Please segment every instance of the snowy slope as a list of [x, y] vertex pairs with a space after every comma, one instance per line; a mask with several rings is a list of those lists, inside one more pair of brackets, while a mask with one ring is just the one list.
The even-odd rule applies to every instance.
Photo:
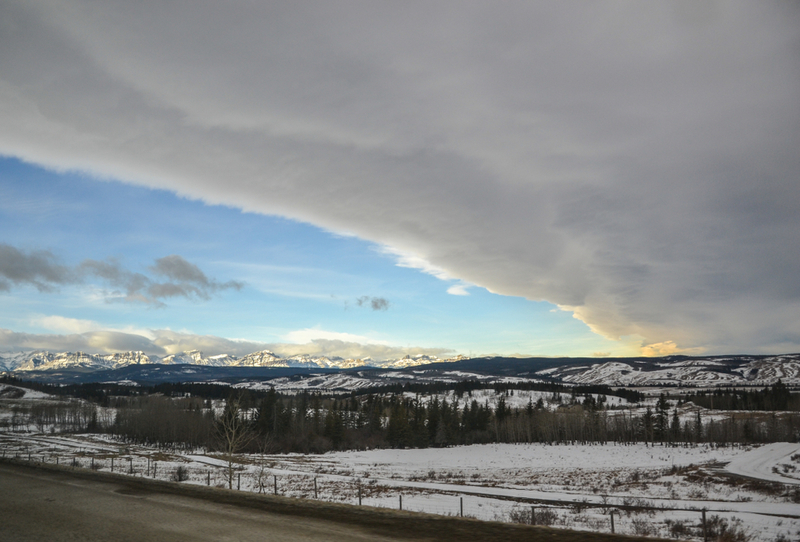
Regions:
[[659, 361], [638, 360], [622, 361], [618, 360], [578, 367], [549, 368], [538, 372], [539, 376], [546, 376], [577, 384], [603, 384], [613, 386], [643, 386], [676, 385], [706, 386], [713, 385], [738, 385], [763, 386], [775, 384], [779, 379], [787, 385], [800, 385], [800, 355], [794, 354], [755, 359], [750, 356], [719, 358], [696, 358], [671, 361]]

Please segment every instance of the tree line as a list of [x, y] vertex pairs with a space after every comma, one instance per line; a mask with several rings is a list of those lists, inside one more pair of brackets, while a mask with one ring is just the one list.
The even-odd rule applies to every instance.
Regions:
[[718, 388], [712, 391], [698, 391], [686, 396], [686, 400], [707, 409], [718, 410], [774, 411], [800, 411], [800, 394], [792, 394], [786, 385], [780, 379], [776, 384], [758, 390]]
[[[127, 441], [159, 446], [203, 447], [231, 454], [230, 442], [236, 442], [235, 451], [252, 451], [320, 453], [332, 450], [404, 447], [424, 448], [483, 443], [636, 443], [746, 443], [800, 440], [800, 413], [772, 411], [728, 412], [724, 416], [710, 415], [700, 409], [677, 411], [683, 401], [662, 394], [653, 408], [609, 410], [605, 395], [552, 392], [519, 408], [508, 405], [513, 389], [498, 392], [496, 404], [479, 401], [468, 387], [444, 396], [403, 393], [359, 394], [326, 397], [316, 393], [282, 394], [274, 391], [231, 390], [229, 386], [189, 385], [197, 395], [189, 395], [184, 385], [161, 387], [160, 393], [131, 393], [130, 386], [121, 386], [128, 394], [110, 395], [111, 388], [82, 387], [99, 405], [53, 401], [32, 403], [27, 412], [17, 411], [14, 419], [19, 423], [25, 418], [42, 430], [49, 426], [66, 431], [95, 431], [112, 433]], [[784, 393], [780, 384], [759, 393], [773, 401]], [[220, 399], [221, 391], [228, 393], [226, 399]], [[226, 435], [233, 428], [236, 438]]]
[[[688, 443], [714, 443], [718, 444], [795, 441], [800, 437], [800, 414], [774, 412], [732, 413], [724, 418], [708, 416], [698, 408], [688, 416], [679, 414], [677, 403], [662, 395], [654, 408], [649, 407], [639, 414], [629, 409], [608, 410], [602, 396], [571, 397], [555, 409], [541, 398], [535, 402], [530, 400], [524, 408], [511, 408], [502, 394], [495, 406], [473, 399], [457, 400], [399, 395], [373, 395], [332, 398], [313, 394], [283, 395], [271, 390], [260, 398], [246, 392], [233, 392], [222, 411], [215, 414], [206, 401], [196, 398], [172, 399], [151, 396], [125, 399], [125, 404], [118, 404], [115, 423], [106, 429], [123, 438], [142, 443], [196, 446], [224, 450], [219, 437], [220, 425], [227, 416], [229, 426], [232, 414], [228, 405], [235, 404], [236, 429], [247, 436], [237, 451], [322, 453], [331, 450], [414, 447], [419, 448], [486, 443], [629, 443], [640, 442], [669, 444]], [[555, 404], [559, 396], [555, 394], [546, 401]]]

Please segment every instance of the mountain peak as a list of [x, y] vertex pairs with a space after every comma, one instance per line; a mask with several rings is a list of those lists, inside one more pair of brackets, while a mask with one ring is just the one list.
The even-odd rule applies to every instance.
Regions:
[[54, 353], [39, 350], [12, 354], [0, 354], [0, 370], [15, 372], [59, 370], [79, 370], [86, 371], [114, 369], [131, 365], [154, 364], [174, 364], [220, 366], [259, 367], [282, 367], [340, 369], [368, 366], [387, 368], [413, 366], [434, 362], [449, 361], [423, 355], [412, 357], [408, 355], [401, 359], [376, 362], [368, 357], [361, 359], [344, 359], [337, 357], [317, 356], [309, 354], [299, 354], [286, 357], [282, 357], [269, 350], [262, 350], [248, 354], [240, 358], [229, 354], [218, 354], [206, 357], [202, 351], [194, 349], [168, 355], [162, 358], [139, 351], [118, 352], [111, 354], [89, 354], [83, 351]]

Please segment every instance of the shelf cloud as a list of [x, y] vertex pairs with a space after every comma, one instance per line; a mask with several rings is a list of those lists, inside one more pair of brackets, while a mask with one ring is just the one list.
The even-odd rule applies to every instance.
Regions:
[[[106, 2], [9, 0], [0, 8], [0, 153], [61, 171], [80, 170], [101, 178], [167, 189], [187, 197], [261, 213], [278, 214], [370, 240], [398, 255], [398, 263], [498, 293], [555, 303], [605, 337], [640, 340], [645, 353], [797, 350], [800, 345], [800, 152], [800, 8], [797, 3], [707, 2], [634, 3], [626, 2], [484, 3], [478, 2], [312, 3]], [[127, 297], [156, 302], [174, 296], [203, 297], [237, 284], [214, 282], [176, 255], [159, 261], [149, 270], [163, 282], [116, 270], [114, 262], [88, 262], [79, 269], [61, 268], [49, 253], [31, 251], [14, 267], [3, 264], [0, 290], [26, 284], [45, 290], [75, 279], [71, 273], [90, 273], [119, 284]]]

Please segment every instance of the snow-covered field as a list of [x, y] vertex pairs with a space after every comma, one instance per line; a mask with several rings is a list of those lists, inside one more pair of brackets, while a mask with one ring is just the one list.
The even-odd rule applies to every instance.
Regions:
[[[375, 450], [327, 453], [322, 455], [236, 455], [236, 471], [231, 485], [244, 491], [278, 492], [290, 496], [353, 503], [373, 506], [400, 507], [410, 510], [452, 515], [462, 514], [480, 519], [529, 522], [533, 506], [537, 523], [549, 523], [556, 527], [609, 532], [612, 510], [617, 533], [670, 536], [688, 529], [700, 540], [701, 509], [706, 508], [709, 519], [716, 516], [745, 531], [752, 541], [797, 540], [800, 535], [800, 510], [792, 484], [800, 484], [794, 473], [781, 474], [784, 464], [800, 468], [800, 444], [782, 444], [737, 448], [597, 445], [479, 445], [438, 449]], [[106, 435], [55, 435], [24, 433], [0, 433], [0, 448], [5, 456], [64, 464], [109, 471], [121, 472], [163, 479], [176, 478], [178, 466], [185, 468], [186, 483], [227, 486], [225, 457], [200, 450], [177, 452], [123, 444]], [[779, 479], [782, 483], [764, 484], [726, 475], [722, 466], [727, 463], [733, 474]]]
[[[0, 386], [0, 425], [10, 430], [0, 432], [0, 454], [4, 457], [82, 467], [161, 479], [237, 488], [243, 491], [278, 493], [289, 496], [397, 508], [449, 515], [463, 515], [489, 520], [530, 522], [532, 510], [536, 523], [563, 528], [609, 532], [613, 512], [616, 532], [701, 540], [700, 519], [704, 508], [709, 519], [745, 531], [751, 541], [800, 540], [800, 443], [783, 443], [719, 448], [711, 445], [663, 446], [605, 444], [601, 445], [493, 444], [432, 449], [382, 449], [321, 454], [235, 455], [233, 480], [227, 480], [227, 458], [204, 450], [169, 450], [128, 444], [104, 434], [60, 434], [26, 423], [9, 423], [15, 406], [28, 402], [74, 404], [68, 400], [10, 386]], [[478, 390], [460, 399], [493, 403], [503, 397], [509, 406], [522, 408], [530, 401], [549, 398], [542, 392], [516, 390], [513, 394], [497, 396], [493, 390]], [[113, 411], [92, 406], [100, 415], [107, 416]], [[451, 402], [456, 398], [450, 393], [438, 396]], [[693, 414], [687, 410], [680, 415], [688, 419]]]

